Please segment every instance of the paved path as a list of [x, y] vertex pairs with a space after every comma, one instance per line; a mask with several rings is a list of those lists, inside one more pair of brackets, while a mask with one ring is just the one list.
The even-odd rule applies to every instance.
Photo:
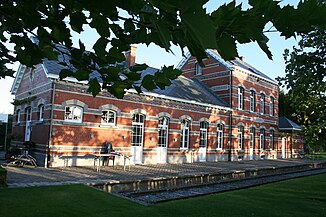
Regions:
[[92, 167], [73, 167], [51, 168], [37, 168], [25, 166], [26, 167], [14, 167], [12, 166], [6, 167], [7, 171], [7, 181], [8, 187], [21, 187], [32, 186], [57, 185], [83, 183], [99, 183], [117, 180], [118, 181], [128, 181], [150, 179], [162, 177], [169, 177], [185, 175], [206, 174], [211, 174], [223, 172], [252, 169], [256, 169], [277, 167], [292, 166], [312, 163], [321, 161], [319, 161], [296, 159], [286, 159], [282, 160], [267, 160], [251, 161], [229, 162], [210, 162], [186, 164], [168, 164], [146, 165], [132, 165], [130, 171], [124, 171], [122, 166], [103, 168], [100, 173], [96, 172]]

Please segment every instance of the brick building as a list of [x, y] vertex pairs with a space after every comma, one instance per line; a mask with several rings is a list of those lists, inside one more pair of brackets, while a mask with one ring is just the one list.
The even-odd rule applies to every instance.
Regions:
[[[20, 64], [11, 92], [15, 95], [16, 102], [13, 125], [14, 140], [11, 145], [18, 146], [24, 141], [32, 141], [36, 144], [33, 148], [33, 155], [37, 158], [40, 165], [56, 166], [71, 165], [90, 165], [94, 162], [87, 154], [96, 152], [106, 140], [112, 142], [115, 150], [132, 156], [131, 163], [182, 163], [200, 161], [241, 160], [255, 160], [259, 159], [289, 157], [283, 154], [278, 129], [278, 86], [276, 82], [248, 64], [242, 59], [237, 59], [233, 61], [224, 61], [215, 50], [207, 50], [208, 59], [204, 59], [205, 67], [201, 67], [191, 55], [183, 58], [178, 67], [185, 72], [164, 90], [156, 90], [138, 95], [135, 91], [129, 90], [123, 99], [117, 99], [108, 92], [103, 91], [95, 98], [87, 92], [87, 82], [80, 82], [73, 78], [59, 79], [59, 73], [62, 68], [56, 61], [45, 60], [33, 70]], [[135, 48], [127, 54], [129, 64], [135, 64]], [[152, 74], [157, 70], [149, 67], [142, 74]]]

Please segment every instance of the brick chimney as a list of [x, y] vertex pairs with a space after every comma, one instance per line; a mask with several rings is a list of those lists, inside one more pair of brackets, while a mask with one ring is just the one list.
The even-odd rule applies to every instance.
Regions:
[[136, 46], [132, 45], [130, 46], [130, 50], [126, 52], [125, 51], [126, 63], [128, 66], [133, 66], [135, 65], [136, 53]]

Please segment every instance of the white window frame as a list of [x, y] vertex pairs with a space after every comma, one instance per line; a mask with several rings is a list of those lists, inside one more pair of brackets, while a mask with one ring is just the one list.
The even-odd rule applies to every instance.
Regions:
[[250, 110], [251, 112], [255, 112], [255, 98], [256, 94], [254, 90], [251, 90], [250, 93]]
[[202, 75], [203, 68], [201, 67], [203, 66], [199, 66], [201, 65], [197, 62], [195, 65], [195, 75]]
[[[65, 109], [64, 120], [65, 122], [82, 123], [83, 117], [83, 108], [79, 106], [73, 105], [69, 105], [71, 106], [66, 106]], [[80, 113], [80, 117], [77, 119], [74, 118], [79, 116], [76, 114], [79, 109]], [[69, 114], [67, 114], [67, 108], [70, 108]]]
[[169, 118], [164, 116], [159, 118], [158, 127], [158, 147], [162, 147], [166, 148], [168, 145], [169, 126]]
[[270, 116], [274, 116], [274, 99], [275, 101], [274, 97], [271, 96], [270, 99], [269, 110]]
[[268, 139], [270, 139], [269, 143], [270, 147], [270, 150], [274, 150], [274, 130], [270, 130], [270, 138]]
[[217, 124], [217, 145], [216, 149], [221, 150], [223, 147], [223, 138], [224, 134], [223, 136], [224, 125], [222, 123], [218, 123], [220, 124]]
[[[116, 113], [117, 115], [116, 111], [112, 110], [104, 110], [102, 111], [101, 120], [101, 124], [104, 125], [116, 125]], [[109, 122], [109, 119], [112, 119], [112, 116], [109, 117], [110, 114], [114, 115], [113, 116], [113, 122]], [[103, 113], [107, 112], [106, 113], [106, 114]]]
[[259, 139], [260, 137], [259, 142], [259, 148], [260, 150], [264, 150], [265, 142], [265, 129], [260, 129], [260, 135]]
[[199, 147], [207, 147], [208, 133], [208, 129], [209, 125], [207, 121], [201, 121], [200, 124], [200, 142]]
[[39, 108], [39, 121], [43, 121], [44, 119], [44, 104], [40, 104], [42, 105], [39, 105], [38, 110]]
[[263, 114], [265, 113], [265, 95], [262, 93], [260, 96], [260, 113]]
[[243, 101], [244, 97], [243, 99], [244, 92], [244, 88], [242, 87], [238, 87], [238, 108], [239, 110], [243, 110], [243, 106], [244, 100]]
[[19, 108], [16, 113], [17, 113], [16, 116], [16, 120], [17, 124], [20, 124], [21, 115], [21, 111]]
[[243, 138], [244, 128], [243, 126], [239, 126], [238, 129], [238, 149], [241, 150], [243, 149]]
[[138, 114], [133, 114], [132, 121], [132, 137], [131, 146], [143, 146], [144, 132], [144, 128], [145, 116], [144, 114], [136, 113]]
[[186, 119], [183, 119], [181, 122], [180, 139], [180, 149], [183, 150], [188, 150], [189, 148], [189, 143], [190, 127], [190, 120]]

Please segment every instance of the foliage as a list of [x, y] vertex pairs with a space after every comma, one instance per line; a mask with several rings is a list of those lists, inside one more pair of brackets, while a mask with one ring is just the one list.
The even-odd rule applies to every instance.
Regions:
[[315, 151], [319, 151], [326, 148], [326, 67], [326, 29], [317, 29], [307, 34], [301, 34], [302, 38], [298, 45], [300, 46], [294, 48], [293, 53], [286, 50], [284, 56], [286, 64], [286, 74], [285, 78], [277, 78], [289, 91], [288, 94], [289, 105], [296, 110], [291, 113], [302, 125], [306, 143]]
[[[40, 0], [36, 1], [22, 0], [1, 0], [0, 7], [1, 24], [0, 31], [0, 77], [12, 76], [13, 72], [6, 69], [5, 64], [17, 61], [31, 68], [46, 58], [52, 60], [59, 60], [64, 67], [60, 74], [61, 79], [71, 76], [79, 80], [89, 80], [89, 90], [95, 97], [103, 87], [119, 98], [123, 96], [125, 89], [134, 88], [140, 93], [142, 87], [150, 91], [156, 87], [163, 89], [182, 72], [171, 67], [164, 67], [158, 77], [152, 76], [141, 76], [139, 71], [148, 66], [136, 67], [129, 67], [122, 63], [125, 59], [124, 53], [129, 49], [131, 44], [156, 44], [171, 53], [171, 44], [178, 45], [183, 52], [186, 48], [202, 63], [201, 59], [206, 58], [205, 49], [216, 49], [225, 60], [233, 59], [237, 54], [236, 43], [256, 42], [265, 53], [272, 59], [272, 55], [267, 46], [268, 38], [265, 33], [272, 31], [280, 31], [282, 36], [288, 38], [298, 33], [305, 33], [310, 31], [313, 26], [326, 26], [326, 5], [319, 4], [319, 0], [307, 0], [299, 3], [297, 8], [290, 6], [280, 7], [278, 1], [268, 0], [249, 0], [250, 9], [244, 10], [233, 1], [220, 7], [209, 15], [203, 7], [208, 0], [135, 0], [131, 1], [119, 0], [97, 0], [93, 1], [83, 0], [64, 1], [60, 0]], [[73, 47], [72, 34], [81, 34], [86, 27], [95, 30], [99, 34], [91, 52], [85, 52], [84, 39], [80, 40], [78, 47]], [[273, 24], [271, 29], [264, 31], [267, 23]], [[14, 50], [5, 46], [9, 43], [14, 44]], [[89, 75], [96, 72], [97, 77]]]
[[36, 96], [31, 96], [33, 97], [28, 97], [23, 99], [17, 100], [19, 99], [13, 99], [15, 100], [11, 103], [16, 106], [19, 105], [29, 104], [37, 98]]
[[1, 189], [0, 194], [0, 215], [8, 217], [24, 216], [26, 217], [31, 216], [35, 217], [42, 216], [57, 216], [66, 217], [77, 216], [81, 217], [86, 216], [98, 217], [111, 216], [131, 216], [135, 217], [140, 216], [170, 216], [226, 216], [230, 217], [235, 216], [280, 216], [284, 217], [289, 216], [303, 217], [308, 216], [325, 216], [326, 212], [325, 208], [326, 204], [326, 191], [321, 189], [326, 189], [325, 174], [313, 176], [285, 181], [253, 188], [205, 196], [182, 200], [173, 201], [150, 206], [145, 206], [81, 185], [53, 186]]

